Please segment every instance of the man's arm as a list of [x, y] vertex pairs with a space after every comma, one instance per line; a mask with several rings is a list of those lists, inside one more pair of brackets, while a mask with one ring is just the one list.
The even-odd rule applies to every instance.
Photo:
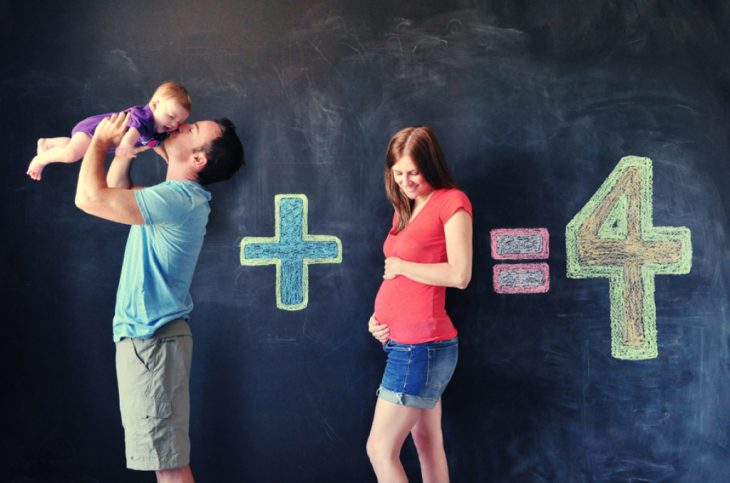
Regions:
[[[88, 214], [119, 223], [130, 224], [143, 224], [144, 220], [137, 204], [133, 191], [127, 188], [119, 188], [109, 187], [106, 177], [104, 162], [107, 151], [110, 147], [119, 143], [125, 131], [129, 115], [115, 114], [108, 118], [104, 119], [97, 127], [81, 164], [75, 201], [76, 206]], [[129, 164], [126, 168], [128, 173]]]
[[117, 155], [116, 154], [110, 165], [106, 178], [108, 187], [114, 188], [132, 189], [132, 182], [130, 174], [131, 165], [134, 158]]

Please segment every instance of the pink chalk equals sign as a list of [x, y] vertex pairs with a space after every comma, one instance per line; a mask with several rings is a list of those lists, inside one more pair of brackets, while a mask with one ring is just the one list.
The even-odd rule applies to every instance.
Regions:
[[[490, 231], [491, 243], [491, 256], [497, 260], [525, 260], [546, 259], [549, 255], [549, 231], [545, 228], [524, 228], [522, 229], [494, 229]], [[547, 263], [521, 263], [519, 264], [498, 264], [493, 267], [493, 283], [495, 292], [505, 294], [520, 294], [545, 293], [549, 291], [549, 267]]]

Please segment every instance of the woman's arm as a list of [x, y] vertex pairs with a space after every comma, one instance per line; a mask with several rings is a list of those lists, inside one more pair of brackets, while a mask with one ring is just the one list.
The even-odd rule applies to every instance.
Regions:
[[472, 221], [470, 216], [465, 210], [460, 209], [448, 220], [444, 226], [447, 254], [447, 262], [439, 263], [420, 263], [404, 261], [396, 257], [389, 257], [385, 261], [384, 279], [392, 279], [399, 275], [407, 277], [417, 282], [429, 285], [452, 287], [463, 289], [467, 287], [471, 279], [473, 250], [472, 245]]

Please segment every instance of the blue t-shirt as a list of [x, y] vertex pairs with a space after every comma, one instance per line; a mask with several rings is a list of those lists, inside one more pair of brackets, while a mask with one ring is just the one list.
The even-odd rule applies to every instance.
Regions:
[[179, 318], [188, 318], [193, 306], [189, 290], [206, 230], [211, 194], [194, 181], [167, 181], [155, 186], [136, 191], [135, 197], [144, 221], [144, 225], [133, 225], [129, 232], [117, 295], [113, 329], [114, 342], [126, 337], [149, 338], [166, 323]]

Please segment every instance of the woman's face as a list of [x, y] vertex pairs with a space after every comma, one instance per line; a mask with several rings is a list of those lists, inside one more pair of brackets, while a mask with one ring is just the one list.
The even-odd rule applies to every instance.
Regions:
[[413, 200], [424, 197], [430, 194], [433, 189], [431, 185], [425, 180], [413, 159], [407, 155], [400, 158], [391, 168], [394, 179], [396, 183], [407, 197]]

